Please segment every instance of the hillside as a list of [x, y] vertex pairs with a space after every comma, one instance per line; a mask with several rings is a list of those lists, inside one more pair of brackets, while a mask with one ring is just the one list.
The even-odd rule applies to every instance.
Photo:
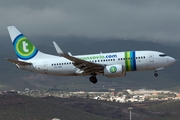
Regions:
[[76, 108], [70, 107], [67, 106], [63, 104], [61, 99], [53, 98], [34, 98], [23, 96], [2, 96], [0, 100], [0, 119], [7, 120], [16, 120], [20, 119], [25, 120], [50, 120], [53, 118], [59, 118], [63, 120], [84, 120], [84, 119], [88, 120], [92, 120], [96, 119], [101, 120], [111, 120], [110, 118], [97, 115], [83, 111], [80, 110]]
[[59, 118], [62, 120], [118, 120], [128, 120], [129, 118], [129, 112], [128, 107], [133, 107], [132, 114], [132, 119], [135, 120], [175, 120], [180, 119], [180, 114], [179, 116], [180, 109], [178, 106], [180, 105], [180, 101], [156, 101], [152, 102], [134, 103], [120, 103], [104, 101], [100, 101], [96, 100], [79, 98], [56, 98], [54, 97], [36, 98], [26, 96], [14, 95], [12, 96], [1, 96], [0, 99], [0, 119], [7, 120], [15, 120], [19, 119], [28, 120], [50, 120], [53, 118]]

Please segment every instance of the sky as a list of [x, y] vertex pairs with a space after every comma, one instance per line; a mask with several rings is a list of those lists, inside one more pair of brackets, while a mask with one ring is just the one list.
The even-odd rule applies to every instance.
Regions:
[[136, 39], [140, 39], [162, 41], [167, 41], [178, 42], [180, 37], [180, 0], [114, 0], [29, 0], [0, 0], [0, 35], [8, 35], [6, 27], [10, 25], [14, 25], [22, 32], [29, 35], [46, 35], [69, 36], [83, 36], [93, 38], [113, 38]]

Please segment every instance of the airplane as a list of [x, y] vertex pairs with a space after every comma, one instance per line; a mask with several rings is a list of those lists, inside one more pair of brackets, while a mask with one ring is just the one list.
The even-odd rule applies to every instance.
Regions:
[[157, 72], [172, 64], [176, 61], [173, 57], [168, 56], [164, 53], [156, 51], [131, 51], [119, 52], [103, 53], [101, 52], [98, 54], [79, 55], [73, 56], [70, 52], [66, 53], [63, 52], [56, 42], [53, 41], [54, 46], [59, 56], [52, 55], [41, 52], [14, 26], [8, 26], [7, 28], [11, 39], [13, 44], [14, 49], [17, 56], [18, 60], [11, 59], [7, 58], [5, 59], [16, 65], [17, 68], [33, 72], [44, 74], [63, 76], [90, 76], [89, 80], [93, 83], [97, 83], [96, 75], [102, 75], [110, 78], [126, 76], [126, 72], [135, 71], [154, 70], [154, 76], [157, 77], [158, 73]]

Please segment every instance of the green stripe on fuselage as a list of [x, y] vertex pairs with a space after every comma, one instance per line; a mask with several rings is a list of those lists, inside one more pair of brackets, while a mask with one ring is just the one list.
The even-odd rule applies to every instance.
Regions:
[[129, 58], [130, 58], [130, 51], [126, 52], [125, 53], [125, 61], [126, 71], [131, 71], [131, 62]]
[[134, 63], [135, 57], [133, 53], [135, 52], [133, 51], [126, 51], [128, 52], [124, 52], [125, 60], [125, 65], [126, 71], [135, 71], [136, 69], [136, 64]]

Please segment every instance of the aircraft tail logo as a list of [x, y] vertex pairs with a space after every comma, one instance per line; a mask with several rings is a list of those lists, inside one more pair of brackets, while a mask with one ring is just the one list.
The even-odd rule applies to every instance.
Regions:
[[14, 49], [18, 58], [19, 59], [24, 60], [28, 60], [33, 58], [33, 57], [37, 55], [38, 51], [38, 49], [36, 49], [34, 45], [21, 33], [20, 32], [15, 26], [9, 26], [8, 29], [11, 39], [12, 40]]
[[27, 38], [22, 35], [24, 34], [22, 34], [18, 35], [14, 40], [13, 43], [14, 49], [16, 53], [17, 57], [23, 60], [27, 60], [32, 58], [36, 55], [38, 51], [33, 44], [31, 44]]

